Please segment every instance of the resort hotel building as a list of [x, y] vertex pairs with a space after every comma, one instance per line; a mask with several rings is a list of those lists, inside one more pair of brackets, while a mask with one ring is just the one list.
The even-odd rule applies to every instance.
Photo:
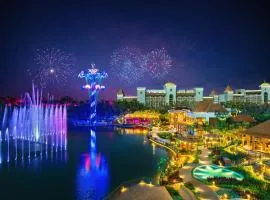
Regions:
[[246, 102], [250, 103], [261, 104], [270, 103], [270, 84], [265, 82], [258, 87], [260, 88], [256, 90], [242, 89], [236, 89], [235, 91], [229, 86], [226, 87], [223, 94], [219, 94], [219, 95], [213, 90], [210, 95], [214, 100], [215, 103], [234, 102]]
[[192, 89], [177, 89], [177, 87], [174, 83], [168, 82], [163, 87], [163, 89], [149, 89], [145, 87], [137, 87], [137, 96], [126, 96], [123, 90], [120, 90], [117, 94], [117, 101], [126, 100], [128, 101], [133, 100], [137, 100], [138, 102], [150, 107], [155, 108], [161, 107], [166, 105], [175, 107], [180, 106], [183, 102], [187, 102], [194, 103], [203, 101], [205, 99], [212, 99], [214, 103], [237, 102], [246, 102], [260, 104], [270, 103], [270, 84], [266, 82], [262, 83], [257, 90], [243, 89], [238, 89], [234, 90], [229, 86], [227, 86], [222, 94], [216, 94], [218, 93], [213, 89], [209, 96], [204, 96], [204, 88], [200, 87], [196, 87]]
[[176, 85], [173, 83], [169, 82], [169, 83], [164, 84], [163, 89], [148, 89], [145, 87], [138, 87], [137, 90], [137, 95], [135, 96], [126, 96], [123, 91], [124, 90], [120, 90], [117, 94], [117, 99], [118, 101], [125, 100], [137, 100], [138, 102], [150, 107], [156, 108], [168, 105], [174, 106], [175, 105], [180, 105], [180, 103], [184, 101], [193, 102], [198, 102], [203, 100], [203, 88], [195, 88], [187, 90], [183, 89], [184, 90], [177, 90]]

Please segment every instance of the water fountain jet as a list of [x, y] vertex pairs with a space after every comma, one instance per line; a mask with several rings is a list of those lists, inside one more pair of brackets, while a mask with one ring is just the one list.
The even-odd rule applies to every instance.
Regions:
[[[58, 148], [66, 150], [66, 142], [67, 128], [66, 123], [67, 117], [66, 105], [42, 104], [42, 91], [37, 90], [33, 84], [32, 89], [32, 95], [26, 93], [23, 99], [23, 105], [16, 107], [17, 106], [11, 107], [5, 106], [2, 119], [2, 125], [0, 133], [0, 145], [5, 142], [7, 145], [7, 155], [2, 157], [2, 148], [0, 150], [1, 155], [0, 156], [1, 159], [6, 157], [6, 162], [10, 162], [10, 157], [16, 161], [20, 154], [23, 161], [24, 158], [24, 150], [28, 149], [28, 159], [30, 159], [33, 150], [34, 157], [42, 156], [44, 149], [46, 150], [46, 155], [49, 147], [53, 151], [54, 146], [57, 153]], [[59, 140], [64, 136], [64, 141], [59, 144]], [[42, 148], [44, 144], [46, 148]], [[50, 96], [49, 99], [53, 99]]]

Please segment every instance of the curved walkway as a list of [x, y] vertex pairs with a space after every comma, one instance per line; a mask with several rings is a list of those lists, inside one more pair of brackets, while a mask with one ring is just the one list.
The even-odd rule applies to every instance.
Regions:
[[[200, 197], [204, 199], [211, 200], [218, 200], [218, 197], [214, 191], [208, 186], [193, 178], [192, 173], [193, 168], [197, 167], [198, 165], [199, 164], [194, 164], [192, 163], [185, 166], [181, 169], [180, 168], [179, 174], [183, 179], [184, 183], [189, 182], [193, 184], [193, 185], [200, 194]], [[202, 164], [211, 164], [211, 163], [208, 158], [208, 156], [210, 153], [211, 152], [207, 149], [204, 149], [200, 155], [199, 156], [199, 163]]]
[[159, 142], [149, 138], [149, 142], [150, 141], [165, 148], [171, 151], [174, 155], [175, 157], [176, 153], [172, 148], [171, 148]]
[[211, 163], [211, 162], [208, 157], [211, 152], [209, 149], [205, 148], [206, 149], [203, 149], [201, 153], [198, 157], [199, 157], [199, 164], [201, 164], [210, 165]]
[[185, 200], [196, 200], [196, 198], [192, 192], [188, 189], [186, 187], [182, 187], [181, 189], [180, 187], [179, 193], [181, 197]]

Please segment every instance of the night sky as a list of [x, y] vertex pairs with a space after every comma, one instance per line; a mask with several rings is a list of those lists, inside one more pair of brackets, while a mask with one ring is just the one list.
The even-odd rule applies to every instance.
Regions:
[[[165, 47], [174, 60], [173, 70], [167, 76], [160, 80], [144, 79], [134, 85], [125, 85], [112, 75], [105, 83], [107, 88], [102, 94], [102, 98], [115, 99], [118, 88], [122, 88], [129, 94], [135, 94], [137, 86], [145, 86], [153, 88], [161, 88], [164, 83], [168, 81], [175, 82], [179, 88], [192, 88], [199, 85], [206, 89], [205, 96], [213, 88], [221, 92], [228, 83], [234, 88], [245, 88], [256, 89], [263, 80], [270, 81], [270, 11], [267, 1], [235, 1], [185, 1], [172, 4], [165, 1], [161, 3], [156, 2], [150, 3], [136, 1], [132, 3], [128, 1], [113, 1], [97, 5], [97, 1], [81, 1], [52, 3], [35, 1], [30, 3], [19, 1], [8, 1], [1, 5], [1, 34], [0, 87], [0, 96], [12, 95], [19, 96], [25, 91], [29, 91], [31, 86], [31, 80], [25, 71], [33, 61], [33, 50], [39, 48], [58, 48], [73, 54], [76, 59], [74, 70], [79, 73], [83, 69], [87, 69], [92, 62], [110, 73], [110, 56], [115, 49], [124, 46], [130, 46], [139, 48], [145, 51]], [[74, 76], [67, 87], [57, 87], [48, 89], [57, 96], [69, 95], [77, 99], [86, 99], [86, 93], [79, 88], [83, 81]]]

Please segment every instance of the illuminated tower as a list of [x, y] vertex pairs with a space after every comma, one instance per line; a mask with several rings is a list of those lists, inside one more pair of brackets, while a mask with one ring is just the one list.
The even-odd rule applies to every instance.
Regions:
[[90, 118], [89, 116], [90, 121], [90, 125], [95, 125], [96, 121], [96, 108], [99, 91], [105, 88], [105, 86], [101, 85], [102, 81], [108, 77], [108, 75], [107, 73], [103, 71], [99, 71], [94, 64], [91, 64], [92, 68], [91, 68], [86, 71], [81, 71], [78, 76], [80, 78], [84, 78], [86, 82], [86, 83], [83, 87], [83, 89], [87, 90], [88, 92], [90, 108]]

